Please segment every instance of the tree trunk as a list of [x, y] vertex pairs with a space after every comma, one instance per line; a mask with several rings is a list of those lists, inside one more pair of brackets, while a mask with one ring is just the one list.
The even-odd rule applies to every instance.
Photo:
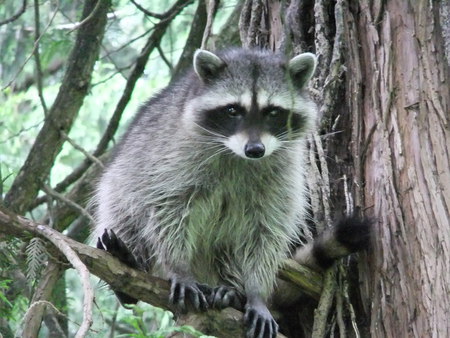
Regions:
[[425, 0], [409, 1], [392, 1], [360, 1], [360, 5], [351, 8], [346, 19], [347, 62], [346, 99], [353, 126], [351, 145], [355, 163], [354, 177], [357, 188], [357, 204], [364, 205], [376, 218], [376, 240], [369, 266], [362, 266], [360, 270], [364, 283], [362, 290], [366, 314], [370, 312], [370, 334], [375, 337], [450, 337], [450, 214], [450, 165], [449, 156], [450, 140], [449, 119], [450, 97], [448, 53], [449, 38], [448, 31], [448, 4]]
[[[340, 214], [357, 212], [374, 218], [374, 236], [372, 248], [359, 256], [358, 263], [342, 264], [313, 281], [312, 297], [306, 297], [296, 306], [279, 310], [278, 322], [288, 337], [450, 337], [450, 124], [450, 3], [446, 1], [424, 0], [405, 1], [385, 0], [334, 1], [320, 0], [240, 0], [221, 35], [216, 38], [216, 45], [225, 48], [240, 36], [244, 47], [263, 47], [284, 52], [290, 57], [302, 52], [317, 53], [319, 65], [311, 87], [312, 96], [317, 100], [322, 116], [321, 132], [311, 137], [309, 184], [313, 214], [319, 232]], [[87, 0], [84, 17], [89, 17], [78, 30], [78, 41], [71, 58], [78, 62], [68, 66], [63, 86], [25, 163], [6, 196], [4, 204], [19, 215], [38, 206], [44, 199], [35, 197], [44, 182], [65, 139], [59, 129], [69, 130], [88, 91], [88, 86], [99, 50], [99, 41], [106, 23], [108, 3], [94, 1]], [[68, 242], [89, 267], [117, 288], [137, 289], [125, 283], [129, 278], [142, 286], [142, 299], [165, 307], [169, 283], [146, 277], [143, 273], [113, 265], [104, 252], [96, 253], [74, 242]], [[102, 155], [116, 131], [122, 113], [153, 49], [158, 49], [173, 15], [157, 23], [130, 75], [125, 90], [107, 130], [94, 155]], [[88, 159], [53, 190], [66, 193], [65, 197], [82, 205], [91, 188], [93, 168], [86, 172], [92, 160]], [[224, 320], [215, 312], [192, 316], [194, 325], [207, 325], [224, 336], [237, 336], [236, 330], [242, 330], [241, 314], [228, 309]], [[189, 56], [200, 43], [206, 21], [206, 2], [202, 1], [195, 16], [187, 46], [175, 73], [189, 63]], [[57, 208], [52, 214], [56, 230], [64, 230], [78, 215], [79, 209], [69, 204]], [[21, 218], [0, 212], [0, 236], [13, 235], [16, 223], [29, 223]], [[44, 287], [53, 284], [42, 278], [42, 293], [36, 293], [35, 300], [47, 300], [51, 295]], [[38, 308], [39, 320], [27, 322], [29, 332], [37, 332], [44, 310]], [[179, 0], [171, 7], [174, 15], [192, 1]], [[84, 34], [88, 37], [97, 32], [97, 38], [87, 41], [88, 45], [82, 45]], [[318, 304], [316, 297], [323, 284], [325, 289]], [[29, 231], [46, 229], [34, 225]], [[0, 329], [8, 324], [0, 318]], [[76, 182], [69, 193], [66, 188]]]

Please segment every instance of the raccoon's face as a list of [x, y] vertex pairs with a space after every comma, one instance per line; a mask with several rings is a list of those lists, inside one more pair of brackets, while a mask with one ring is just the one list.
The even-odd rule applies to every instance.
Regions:
[[189, 102], [185, 118], [195, 125], [200, 133], [215, 139], [239, 156], [248, 159], [259, 159], [268, 156], [288, 143], [299, 139], [314, 126], [317, 115], [315, 105], [306, 95], [304, 90], [315, 69], [316, 59], [312, 53], [301, 54], [286, 63], [281, 57], [268, 52], [236, 50], [220, 57], [210, 52], [199, 50], [194, 55], [194, 68], [203, 85], [200, 94]]

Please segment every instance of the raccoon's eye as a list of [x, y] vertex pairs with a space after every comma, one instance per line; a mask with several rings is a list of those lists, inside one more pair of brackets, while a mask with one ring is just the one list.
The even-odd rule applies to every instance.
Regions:
[[225, 107], [225, 112], [231, 117], [237, 117], [241, 115], [242, 115], [242, 113], [240, 109], [239, 109], [235, 106], [230, 105], [230, 106]]
[[281, 109], [275, 108], [273, 108], [268, 111], [267, 110], [267, 115], [270, 117], [275, 117], [279, 116], [282, 112]]

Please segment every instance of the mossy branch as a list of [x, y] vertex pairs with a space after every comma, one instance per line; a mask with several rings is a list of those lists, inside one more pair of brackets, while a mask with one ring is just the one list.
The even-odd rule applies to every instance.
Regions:
[[[48, 250], [52, 256], [62, 261], [68, 261], [67, 256], [60, 247], [64, 247], [75, 253], [79, 260], [89, 271], [107, 283], [114, 289], [118, 289], [137, 299], [176, 313], [176, 309], [168, 303], [170, 286], [168, 281], [151, 276], [147, 273], [130, 268], [105, 251], [77, 242], [46, 226], [38, 224], [0, 207], [0, 238], [10, 236], [26, 239], [36, 236], [43, 238], [48, 244]], [[226, 309], [221, 311], [209, 311], [205, 313], [192, 313], [181, 317], [182, 323], [191, 325], [208, 334], [216, 334], [220, 336], [236, 336], [237, 332], [243, 336], [242, 313], [231, 309]], [[321, 275], [305, 267], [300, 266], [292, 261], [287, 261], [284, 267], [280, 271], [280, 277], [293, 282], [306, 293], [317, 299], [321, 291], [322, 279]], [[61, 242], [59, 246], [55, 241]]]

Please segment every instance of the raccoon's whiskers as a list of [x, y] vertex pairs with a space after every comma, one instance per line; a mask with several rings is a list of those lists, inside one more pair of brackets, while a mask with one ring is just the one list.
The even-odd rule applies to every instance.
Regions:
[[213, 135], [219, 138], [225, 139], [226, 137], [226, 136], [219, 133], [215, 132], [203, 127], [197, 123], [194, 122], [194, 123], [196, 126], [209, 134]]
[[210, 159], [218, 155], [229, 151], [230, 150], [226, 147], [225, 147], [222, 145], [223, 148], [219, 148], [219, 149], [220, 150], [216, 151], [208, 157], [202, 161], [197, 165], [197, 168], [200, 168], [206, 164], [207, 164]]
[[282, 133], [278, 134], [277, 133], [277, 138], [281, 140], [280, 141], [284, 142], [284, 141], [288, 142], [297, 141], [303, 141], [303, 137], [299, 139], [299, 135], [303, 134], [302, 133], [296, 132], [289, 130]]

